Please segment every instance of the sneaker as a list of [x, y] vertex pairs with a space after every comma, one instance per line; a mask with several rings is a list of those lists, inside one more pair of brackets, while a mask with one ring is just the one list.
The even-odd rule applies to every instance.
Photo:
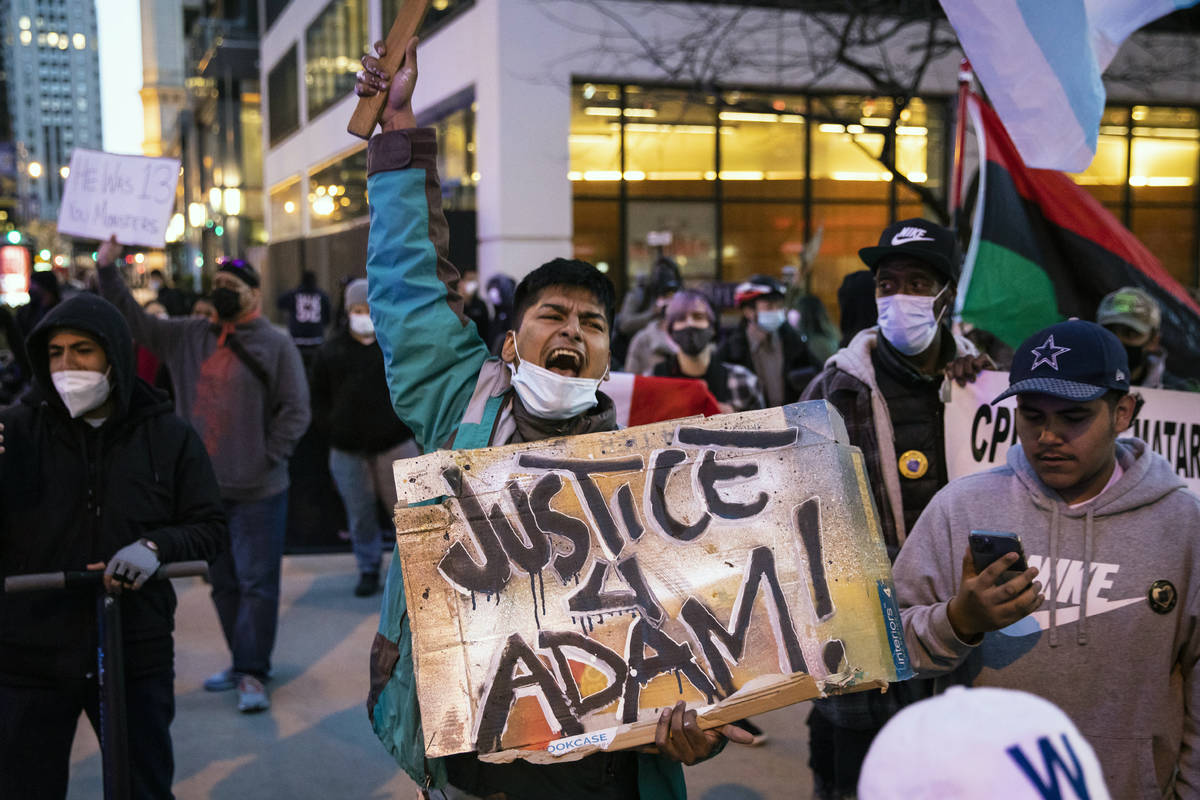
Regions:
[[239, 675], [232, 668], [228, 668], [212, 675], [203, 682], [203, 687], [206, 691], [215, 692], [231, 690], [237, 687]]
[[379, 572], [365, 572], [360, 574], [360, 579], [354, 590], [354, 595], [360, 597], [368, 597], [378, 592], [380, 587], [379, 576]]
[[766, 743], [768, 739], [767, 734], [749, 719], [743, 719], [733, 722], [732, 724], [746, 731], [752, 735], [754, 739], [746, 746], [760, 746]]
[[251, 713], [264, 711], [270, 707], [270, 702], [263, 684], [257, 679], [249, 675], [242, 675], [237, 683], [238, 697], [238, 711], [245, 713]]

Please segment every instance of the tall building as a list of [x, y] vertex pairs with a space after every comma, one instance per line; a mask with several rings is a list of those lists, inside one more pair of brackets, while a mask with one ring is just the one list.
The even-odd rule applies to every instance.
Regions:
[[96, 7], [95, 0], [7, 0], [0, 5], [0, 39], [3, 43], [8, 106], [15, 145], [18, 213], [23, 220], [55, 220], [73, 147], [103, 149], [102, 141]]

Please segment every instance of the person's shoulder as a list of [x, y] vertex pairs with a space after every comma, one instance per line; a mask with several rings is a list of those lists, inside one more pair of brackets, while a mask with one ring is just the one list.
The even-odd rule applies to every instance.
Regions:
[[948, 482], [936, 493], [935, 498], [941, 497], [943, 502], [952, 501], [956, 498], [985, 496], [989, 492], [995, 492], [1019, 484], [1020, 480], [1012, 468], [1005, 464], [952, 479]]

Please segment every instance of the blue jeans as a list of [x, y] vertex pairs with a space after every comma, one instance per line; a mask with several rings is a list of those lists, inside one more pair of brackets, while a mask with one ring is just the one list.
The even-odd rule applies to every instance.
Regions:
[[232, 666], [235, 672], [249, 674], [263, 680], [267, 676], [278, 624], [282, 557], [286, 532], [287, 490], [258, 501], [224, 501], [230, 536], [230, 549], [213, 562], [210, 570], [213, 599], [226, 641], [232, 654]]
[[346, 511], [355, 560], [360, 573], [380, 572], [382, 541], [385, 535], [391, 538], [392, 527], [381, 528], [378, 519], [377, 506], [381, 501], [390, 512], [396, 504], [396, 493], [392, 468], [392, 461], [420, 455], [414, 441], [409, 440], [389, 450], [373, 455], [362, 455], [330, 448], [329, 468]]

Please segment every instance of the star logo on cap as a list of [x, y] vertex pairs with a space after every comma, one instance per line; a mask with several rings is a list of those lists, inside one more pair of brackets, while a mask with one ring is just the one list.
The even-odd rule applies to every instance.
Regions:
[[1030, 368], [1031, 371], [1036, 369], [1043, 364], [1048, 366], [1056, 371], [1059, 369], [1058, 362], [1058, 357], [1070, 351], [1070, 348], [1055, 345], [1054, 336], [1050, 335], [1044, 343], [1040, 346], [1031, 350], [1035, 357], [1034, 361]]

